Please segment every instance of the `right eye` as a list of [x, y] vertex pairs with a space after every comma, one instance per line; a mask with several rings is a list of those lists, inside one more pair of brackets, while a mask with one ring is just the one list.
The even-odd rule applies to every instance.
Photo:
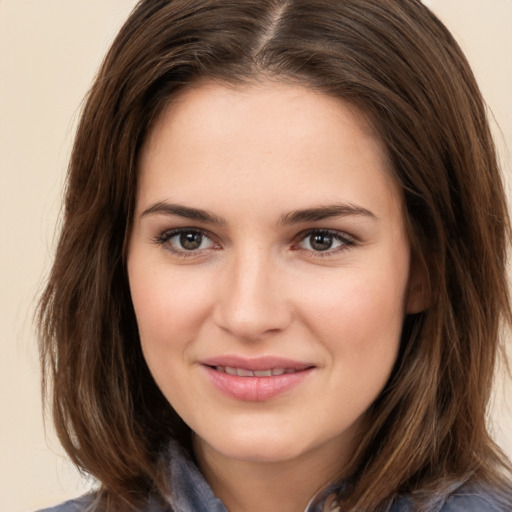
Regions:
[[203, 231], [195, 229], [185, 228], [180, 228], [162, 233], [156, 240], [156, 242], [172, 252], [177, 253], [181, 253], [185, 256], [195, 254], [199, 252], [210, 250], [218, 247]]

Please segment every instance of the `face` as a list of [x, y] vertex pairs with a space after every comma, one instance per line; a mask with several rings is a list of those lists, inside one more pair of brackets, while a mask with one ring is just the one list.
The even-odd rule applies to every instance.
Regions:
[[141, 153], [138, 196], [128, 255], [129, 280], [144, 356], [157, 384], [171, 404], [196, 435], [197, 443], [225, 457], [250, 461], [286, 461], [308, 454], [349, 454], [363, 423], [364, 414], [386, 384], [396, 358], [404, 316], [418, 308], [410, 274], [410, 250], [405, 231], [400, 192], [391, 177], [383, 147], [365, 118], [352, 107], [337, 100], [298, 86], [272, 83], [234, 87], [208, 83], [186, 91], [160, 116]]

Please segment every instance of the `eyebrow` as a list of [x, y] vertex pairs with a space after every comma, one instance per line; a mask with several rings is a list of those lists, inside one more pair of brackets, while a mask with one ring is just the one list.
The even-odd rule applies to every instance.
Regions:
[[376, 215], [369, 210], [349, 203], [341, 203], [339, 204], [335, 204], [293, 211], [281, 216], [278, 222], [279, 225], [286, 225], [295, 224], [303, 222], [314, 222], [336, 217], [359, 216], [364, 216], [377, 221]]
[[[314, 222], [324, 220], [330, 218], [352, 216], [364, 216], [377, 221], [377, 217], [368, 209], [348, 203], [335, 204], [292, 211], [281, 216], [278, 221], [278, 225], [290, 225], [305, 222]], [[227, 221], [223, 218], [212, 213], [206, 210], [189, 207], [182, 205], [169, 203], [165, 201], [161, 201], [152, 205], [142, 212], [141, 217], [153, 214], [158, 214], [173, 215], [214, 225], [226, 225]]]
[[160, 214], [173, 215], [210, 224], [215, 225], [225, 225], [226, 221], [225, 219], [205, 210], [185, 206], [176, 204], [172, 204], [162, 201], [151, 206], [142, 212], [141, 217], [152, 214]]

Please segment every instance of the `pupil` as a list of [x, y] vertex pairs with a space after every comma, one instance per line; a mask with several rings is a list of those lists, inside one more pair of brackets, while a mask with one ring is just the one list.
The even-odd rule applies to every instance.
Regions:
[[324, 251], [329, 249], [332, 245], [333, 241], [332, 236], [328, 235], [321, 234], [311, 235], [311, 239], [310, 241], [312, 248], [318, 251]]
[[189, 233], [182, 233], [180, 236], [180, 243], [183, 248], [187, 250], [194, 250], [199, 248], [201, 244], [202, 240], [202, 233], [187, 232]]

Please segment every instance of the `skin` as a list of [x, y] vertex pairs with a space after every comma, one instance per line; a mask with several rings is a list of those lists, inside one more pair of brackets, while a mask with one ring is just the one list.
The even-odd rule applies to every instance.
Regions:
[[[348, 104], [299, 86], [270, 82], [240, 86], [206, 82], [184, 92], [165, 110], [153, 128], [141, 154], [139, 187], [128, 253], [128, 274], [144, 355], [157, 384], [194, 433], [197, 461], [215, 493], [224, 500], [230, 511], [302, 511], [311, 497], [331, 479], [341, 475], [364, 427], [364, 413], [385, 386], [396, 359], [404, 316], [422, 309], [419, 278], [410, 269], [410, 249], [405, 230], [401, 194], [391, 175], [382, 145], [364, 116]], [[301, 383], [266, 401], [239, 400], [218, 390], [206, 374], [203, 360], [226, 355], [248, 358], [278, 356], [310, 364], [310, 369]], [[303, 218], [290, 222], [291, 212], [341, 204], [342, 214], [319, 219]], [[165, 203], [205, 210], [223, 222], [187, 218], [161, 206]], [[191, 229], [197, 248], [185, 250], [180, 235], [171, 231]], [[331, 230], [334, 236], [323, 234], [317, 230]]]

